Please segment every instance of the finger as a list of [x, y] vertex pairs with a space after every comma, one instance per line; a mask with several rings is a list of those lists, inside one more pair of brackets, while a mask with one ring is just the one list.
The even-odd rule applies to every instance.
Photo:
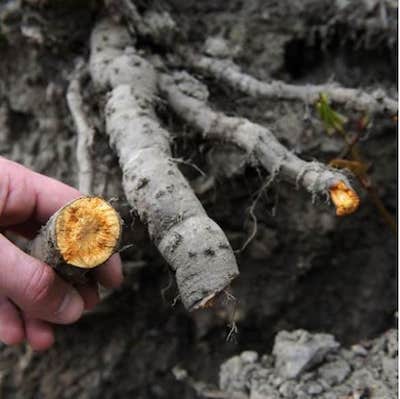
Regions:
[[38, 260], [33, 258], [26, 254], [0, 234], [0, 294], [7, 296], [26, 313], [33, 317], [60, 324], [68, 324], [77, 320], [81, 315], [83, 311], [84, 305], [83, 301], [77, 290], [57, 276], [53, 269], [49, 266]]
[[50, 323], [37, 319], [35, 319], [25, 315], [24, 317], [25, 325], [25, 332], [26, 338], [29, 343], [31, 347], [34, 351], [41, 351], [46, 350], [51, 347], [54, 343], [54, 333], [52, 325]]
[[36, 173], [18, 164], [1, 157], [0, 158], [0, 168], [1, 172], [0, 183], [0, 226], [10, 226], [22, 223], [28, 221], [35, 221], [41, 223], [46, 222], [51, 215], [68, 202], [80, 196], [79, 191], [54, 179]]
[[24, 341], [25, 337], [23, 321], [19, 312], [15, 305], [7, 298], [3, 296], [4, 297], [0, 297], [0, 341], [8, 345], [14, 345], [19, 344]]
[[99, 302], [100, 300], [98, 292], [98, 287], [96, 282], [90, 282], [90, 283], [76, 287], [82, 298], [84, 302], [84, 306], [85, 310], [90, 310], [94, 308]]
[[114, 254], [106, 263], [98, 267], [93, 271], [93, 275], [102, 286], [106, 288], [115, 288], [119, 287], [122, 283], [123, 279], [122, 268], [121, 260], [119, 254]]

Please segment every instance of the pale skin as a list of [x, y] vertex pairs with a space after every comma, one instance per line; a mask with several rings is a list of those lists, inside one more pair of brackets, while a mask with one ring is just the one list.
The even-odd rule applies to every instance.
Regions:
[[3, 233], [11, 231], [32, 239], [40, 226], [46, 223], [49, 217], [65, 204], [81, 195], [77, 190], [58, 181], [34, 172], [16, 163], [0, 157], [0, 341], [8, 345], [16, 345], [26, 341], [35, 351], [46, 350], [54, 344], [54, 327], [59, 324], [70, 324], [76, 322], [82, 315], [85, 310], [91, 309], [99, 302], [98, 283], [107, 288], [117, 288], [122, 282], [122, 269], [119, 255], [113, 255], [105, 264], [92, 271], [93, 281], [85, 285], [74, 287], [59, 277], [50, 266], [28, 255], [8, 240]]

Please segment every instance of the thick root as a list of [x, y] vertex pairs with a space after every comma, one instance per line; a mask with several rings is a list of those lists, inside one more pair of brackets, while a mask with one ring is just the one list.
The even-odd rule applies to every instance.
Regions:
[[106, 121], [106, 130], [112, 145], [116, 150], [123, 173], [123, 185], [126, 196], [130, 204], [137, 212], [143, 222], [147, 224], [150, 236], [163, 256], [175, 272], [180, 296], [184, 306], [190, 310], [204, 305], [217, 294], [225, 289], [238, 274], [237, 264], [232, 250], [222, 230], [208, 216], [187, 182], [172, 159], [169, 143], [169, 133], [160, 126], [154, 110], [154, 102], [157, 92], [157, 75], [152, 65], [136, 53], [135, 49], [127, 47], [127, 33], [125, 29], [108, 21], [101, 21], [92, 32], [90, 68], [94, 84], [101, 90], [111, 89], [108, 95], [105, 109]]
[[118, 214], [108, 202], [98, 197], [83, 197], [73, 201], [66, 205], [53, 215], [34, 240], [31, 247], [31, 255], [47, 263], [58, 271], [63, 276], [74, 282], [84, 282], [84, 274], [89, 270], [104, 263], [118, 249], [120, 240], [122, 223]]

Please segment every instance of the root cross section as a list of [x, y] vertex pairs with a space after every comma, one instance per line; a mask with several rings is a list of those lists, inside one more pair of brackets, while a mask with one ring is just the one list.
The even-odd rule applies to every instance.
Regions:
[[117, 213], [107, 202], [100, 198], [96, 197], [79, 198], [67, 206], [61, 211], [56, 220], [56, 233], [57, 245], [62, 257], [68, 264], [83, 268], [92, 268], [105, 262], [113, 253], [119, 239], [121, 227], [119, 217]]

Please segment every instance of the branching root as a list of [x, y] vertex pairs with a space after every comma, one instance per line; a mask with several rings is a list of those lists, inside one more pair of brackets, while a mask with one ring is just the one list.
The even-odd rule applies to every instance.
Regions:
[[202, 206], [172, 158], [169, 133], [160, 125], [154, 109], [154, 104], [157, 94], [157, 74], [152, 65], [139, 55], [133, 47], [126, 30], [110, 21], [104, 20], [97, 24], [92, 33], [91, 44], [90, 70], [93, 82], [100, 90], [108, 92], [105, 110], [106, 124], [106, 131], [110, 138], [110, 142], [117, 152], [123, 173], [123, 187], [129, 203], [148, 227], [150, 237], [175, 273], [182, 302], [189, 310], [204, 306], [212, 297], [226, 288], [238, 273], [235, 257], [227, 239], [220, 227], [207, 216]]
[[[314, 195], [325, 195], [331, 188], [338, 187], [340, 181], [352, 194], [354, 201], [357, 195], [352, 189], [349, 181], [343, 172], [333, 169], [326, 165], [315, 161], [309, 162], [302, 160], [283, 146], [267, 128], [252, 122], [245, 118], [231, 117], [210, 108], [204, 98], [200, 99], [190, 95], [190, 88], [203, 84], [185, 72], [180, 72], [170, 75], [162, 75], [159, 84], [171, 107], [181, 118], [201, 132], [205, 138], [213, 140], [227, 142], [235, 145], [245, 151], [248, 155], [250, 162], [254, 161], [260, 164], [273, 176], [278, 172], [277, 165], [279, 166], [279, 177], [296, 186], [302, 186]], [[340, 206], [340, 214], [347, 214], [357, 209], [358, 203], [354, 202], [354, 206], [348, 206], [345, 213], [343, 213], [343, 203], [334, 202], [336, 206]]]

